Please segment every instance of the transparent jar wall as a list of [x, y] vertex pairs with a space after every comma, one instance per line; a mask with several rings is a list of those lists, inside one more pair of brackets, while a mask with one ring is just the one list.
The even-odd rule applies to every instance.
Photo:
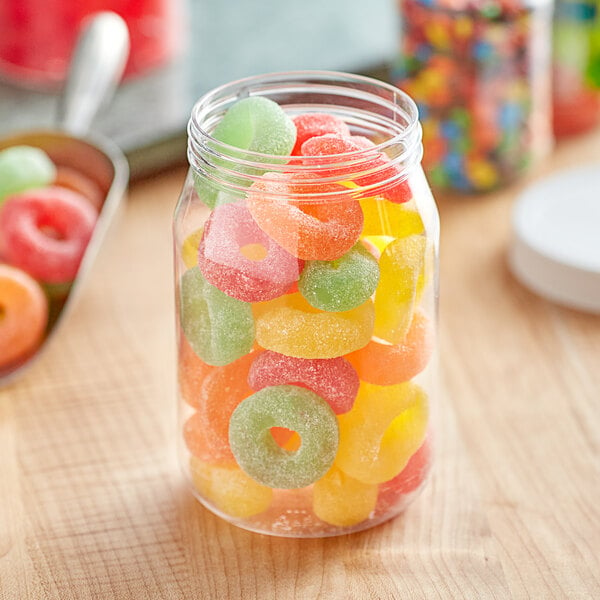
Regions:
[[597, 0], [589, 1], [557, 0], [554, 16], [553, 62], [553, 122], [555, 136], [565, 136], [584, 132], [597, 125], [600, 120], [600, 4]]
[[409, 94], [417, 103], [423, 128], [424, 168], [433, 186], [467, 192], [488, 191], [512, 181], [549, 150], [551, 144], [550, 89], [551, 2], [544, 0], [529, 2], [495, 0], [478, 9], [472, 7], [478, 3], [443, 0], [398, 0], [402, 23], [399, 56], [392, 73], [394, 83]]
[[[435, 413], [438, 221], [437, 209], [421, 167], [417, 163], [406, 172], [413, 199], [402, 204], [393, 203], [371, 189], [362, 193], [359, 187], [344, 200], [304, 199], [300, 196], [277, 199], [282, 206], [298, 200], [310, 212], [335, 202], [337, 214], [362, 215], [357, 237], [358, 251], [380, 275], [375, 291], [357, 306], [340, 312], [311, 307], [303, 295], [312, 286], [295, 282], [274, 299], [260, 302], [235, 301], [204, 280], [199, 259], [212, 244], [213, 266], [231, 245], [230, 225], [252, 218], [244, 192], [225, 211], [219, 205], [211, 211], [200, 196], [209, 188], [207, 175], [191, 168], [174, 217], [178, 357], [180, 460], [194, 495], [210, 510], [235, 525], [257, 532], [288, 537], [316, 537], [336, 535], [369, 528], [397, 515], [418, 495], [429, 477], [434, 438], [431, 425]], [[308, 86], [300, 103], [288, 91], [278, 99], [290, 115], [314, 111], [339, 112], [346, 97], [330, 93], [328, 106], [311, 87], [312, 102], [306, 102]], [[381, 141], [382, 133], [363, 108], [342, 109], [352, 132]], [[257, 243], [242, 235], [240, 254], [260, 264], [270, 247], [262, 236]], [[237, 330], [239, 347], [221, 361], [212, 351], [228, 330]], [[306, 275], [307, 266], [344, 268], [342, 259], [319, 262], [305, 259], [295, 278]], [[232, 269], [223, 258], [224, 278], [229, 281]], [[301, 228], [288, 232], [290, 238], [303, 236]], [[276, 89], [265, 93], [277, 97]], [[248, 451], [248, 438], [255, 446]], [[221, 217], [230, 211], [230, 220]]]

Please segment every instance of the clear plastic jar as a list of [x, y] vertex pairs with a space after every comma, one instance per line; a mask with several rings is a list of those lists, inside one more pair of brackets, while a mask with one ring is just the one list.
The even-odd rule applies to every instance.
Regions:
[[556, 136], [564, 136], [581, 133], [597, 125], [600, 120], [600, 1], [558, 0], [555, 6], [553, 56], [553, 118], [554, 132]]
[[484, 192], [506, 184], [522, 173], [533, 161], [546, 153], [551, 146], [550, 65], [552, 3], [548, 0], [492, 0], [484, 2], [469, 0], [398, 0], [402, 18], [402, 30], [399, 59], [392, 74], [394, 82], [417, 102], [423, 127], [424, 167], [433, 186], [466, 192]]
[[[355, 75], [325, 72], [295, 72], [246, 78], [213, 90], [198, 101], [190, 118], [188, 155], [191, 167], [174, 216], [174, 230], [180, 421], [180, 458], [194, 495], [209, 509], [237, 526], [262, 533], [291, 537], [329, 536], [370, 528], [400, 513], [422, 488], [430, 470], [432, 436], [430, 424], [434, 398], [439, 221], [436, 206], [420, 165], [421, 133], [415, 104], [408, 96], [388, 84]], [[290, 117], [314, 112], [337, 116], [345, 122], [361, 150], [326, 156], [273, 156], [232, 148], [210, 136], [226, 111], [240, 99], [262, 95], [278, 103]]]

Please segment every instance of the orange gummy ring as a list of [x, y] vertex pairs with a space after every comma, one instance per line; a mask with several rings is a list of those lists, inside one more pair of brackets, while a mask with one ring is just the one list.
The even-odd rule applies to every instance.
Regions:
[[362, 381], [377, 385], [392, 385], [410, 380], [425, 368], [432, 354], [434, 345], [434, 333], [432, 323], [421, 311], [415, 313], [405, 339], [399, 345], [390, 345], [372, 340], [364, 347], [345, 356], [355, 369]]

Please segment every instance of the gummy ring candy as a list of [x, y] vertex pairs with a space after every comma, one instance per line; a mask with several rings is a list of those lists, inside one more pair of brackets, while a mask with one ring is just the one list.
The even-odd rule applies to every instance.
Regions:
[[319, 311], [310, 306], [300, 294], [289, 294], [277, 299], [254, 306], [256, 317], [256, 340], [261, 347], [290, 356], [301, 358], [333, 358], [344, 355], [365, 346], [371, 338], [375, 316], [373, 302], [369, 299], [361, 305], [351, 310], [337, 313]]
[[61, 283], [69, 281], [75, 277], [82, 257], [93, 230], [97, 215], [93, 207], [77, 193], [59, 187], [49, 187], [27, 191], [11, 197], [6, 201], [0, 213], [0, 239], [3, 239], [0, 251], [8, 262], [22, 269], [40, 281], [51, 283]]
[[199, 493], [213, 503], [217, 509], [233, 517], [244, 518], [256, 515], [263, 512], [270, 506], [273, 496], [273, 490], [258, 483], [247, 475], [235, 465], [227, 466], [217, 466], [205, 463], [193, 456], [190, 460], [190, 473], [194, 486]]
[[398, 344], [402, 342], [408, 331], [412, 319], [415, 303], [425, 284], [425, 267], [427, 247], [427, 241], [425, 237], [420, 235], [412, 235], [407, 237], [397, 239], [386, 246], [379, 261], [380, 279], [375, 295], [375, 309], [376, 313], [374, 335], [393, 344]]
[[6, 197], [19, 193], [29, 189], [38, 188], [50, 185], [56, 176], [56, 168], [54, 164], [45, 152], [39, 148], [30, 146], [21, 145], [7, 148], [0, 152], [0, 207]]
[[198, 408], [198, 401], [205, 378], [209, 373], [217, 367], [212, 366], [205, 363], [198, 357], [191, 347], [185, 336], [181, 332], [179, 343], [178, 372], [178, 376], [179, 390], [184, 401], [194, 408]]
[[349, 250], [357, 241], [362, 229], [363, 221], [362, 210], [357, 200], [327, 198], [323, 201], [295, 200], [288, 198], [305, 194], [327, 194], [341, 190], [341, 186], [334, 184], [317, 184], [318, 175], [308, 173], [294, 174], [270, 173], [269, 178], [256, 181], [249, 188], [247, 201], [249, 210], [261, 229], [281, 246], [293, 255], [306, 260], [332, 260], [341, 256]]
[[204, 232], [204, 228], [199, 228], [187, 236], [184, 241], [181, 248], [181, 256], [185, 266], [188, 268], [192, 268], [198, 264], [198, 249]]
[[394, 204], [377, 197], [359, 199], [364, 217], [362, 236], [392, 236], [396, 238], [400, 238], [415, 234], [422, 234], [425, 230], [424, 225], [414, 200], [401, 204]]
[[378, 484], [393, 478], [405, 467], [411, 457], [421, 445], [425, 437], [428, 423], [428, 411], [426, 395], [422, 388], [411, 382], [382, 387], [362, 382], [357, 398], [351, 411], [338, 417], [340, 431], [339, 448], [335, 465], [348, 475], [364, 483]]
[[384, 152], [374, 151], [371, 158], [359, 167], [363, 170], [376, 170], [368, 175], [355, 176], [352, 171], [357, 167], [333, 167], [324, 171], [321, 166], [339, 161], [340, 154], [359, 152], [370, 148], [369, 144], [365, 142], [363, 136], [344, 136], [337, 134], [326, 134], [321, 136], [308, 139], [302, 146], [301, 151], [302, 156], [320, 159], [305, 161], [310, 166], [316, 165], [324, 175], [331, 176], [349, 177], [357, 186], [369, 186], [380, 183], [385, 186], [378, 194], [395, 203], [401, 203], [409, 201], [413, 196], [408, 180], [396, 181], [392, 184], [384, 184], [387, 180], [398, 176], [400, 172], [398, 166], [392, 164], [391, 160]]
[[38, 283], [23, 271], [8, 265], [0, 264], [0, 367], [10, 364], [30, 354], [39, 344], [43, 336], [48, 318], [48, 308], [45, 295]]
[[90, 203], [98, 213], [101, 209], [104, 199], [104, 194], [99, 185], [92, 179], [84, 175], [78, 170], [62, 166], [58, 166], [56, 172], [56, 176], [54, 182], [54, 186], [62, 187], [78, 193]]
[[258, 355], [252, 364], [248, 376], [248, 382], [251, 388], [257, 391], [266, 387], [284, 384], [293, 384], [312, 390], [329, 403], [334, 413], [339, 414], [346, 412], [351, 409], [359, 387], [359, 380], [356, 373], [348, 361], [341, 357], [329, 359], [305, 359], [292, 357], [267, 350]]
[[330, 261], [308, 261], [300, 277], [298, 285], [299, 290], [306, 299], [313, 307], [330, 312], [346, 311], [357, 307], [371, 297], [375, 290], [379, 281], [379, 267], [376, 259], [359, 242], [340, 258]]
[[180, 304], [181, 326], [194, 352], [208, 365], [222, 366], [232, 362], [250, 351], [254, 341], [254, 321], [250, 305], [229, 296], [207, 282], [197, 266], [185, 271], [181, 279]]
[[434, 348], [434, 333], [433, 328], [429, 320], [421, 311], [416, 311], [405, 339], [399, 345], [393, 345], [382, 343], [372, 340], [364, 347], [346, 356], [347, 360], [353, 365], [361, 380], [378, 385], [390, 385], [408, 381], [418, 374], [426, 367]]
[[[217, 206], [206, 223], [203, 236], [198, 249], [198, 265], [207, 281], [231, 297], [247, 302], [256, 302], [272, 299], [285, 293], [298, 278], [304, 263], [286, 251], [262, 231], [243, 204], [236, 203]], [[249, 257], [245, 255], [244, 249], [249, 247], [255, 254]]]
[[301, 155], [301, 147], [304, 142], [310, 138], [327, 134], [337, 134], [345, 136], [349, 136], [350, 132], [348, 127], [344, 121], [338, 117], [331, 114], [314, 112], [316, 113], [306, 113], [298, 115], [293, 118], [297, 133], [295, 145], [291, 153], [293, 155]]
[[376, 508], [377, 513], [384, 514], [397, 505], [401, 497], [414, 491], [420, 487], [429, 471], [431, 463], [431, 446], [429, 442], [429, 438], [426, 438], [422, 445], [411, 457], [402, 471], [392, 479], [384, 483], [380, 484]]
[[334, 466], [319, 480], [313, 485], [313, 511], [321, 520], [335, 526], [344, 527], [355, 525], [367, 519], [376, 506], [378, 494], [378, 486], [361, 482], [349, 476]]
[[[310, 390], [292, 385], [282, 385], [264, 388], [241, 402], [231, 417], [229, 431], [230, 446], [238, 464], [251, 477], [262, 484], [274, 488], [292, 489], [307, 486], [322, 477], [330, 468], [334, 460], [338, 445], [338, 426], [335, 415], [327, 402]], [[292, 453], [277, 445], [270, 432], [271, 427], [284, 427], [297, 432], [302, 440], [300, 448]]]

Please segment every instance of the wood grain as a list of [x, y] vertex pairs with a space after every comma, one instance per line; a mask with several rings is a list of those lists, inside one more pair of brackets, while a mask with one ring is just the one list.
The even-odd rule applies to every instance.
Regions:
[[[600, 319], [554, 306], [532, 295], [513, 280], [505, 265], [511, 203], [520, 185], [480, 199], [439, 198], [442, 221], [441, 352], [442, 375], [435, 474], [427, 490], [402, 516], [373, 530], [330, 540], [290, 540], [265, 537], [233, 528], [203, 509], [187, 492], [175, 460], [174, 346], [171, 274], [170, 217], [185, 173], [178, 170], [137, 184], [79, 302], [50, 349], [22, 379], [0, 392], [0, 599], [262, 599], [600, 598], [600, 477], [598, 461], [600, 412]], [[600, 133], [560, 147], [540, 172], [552, 171], [600, 154]]]

